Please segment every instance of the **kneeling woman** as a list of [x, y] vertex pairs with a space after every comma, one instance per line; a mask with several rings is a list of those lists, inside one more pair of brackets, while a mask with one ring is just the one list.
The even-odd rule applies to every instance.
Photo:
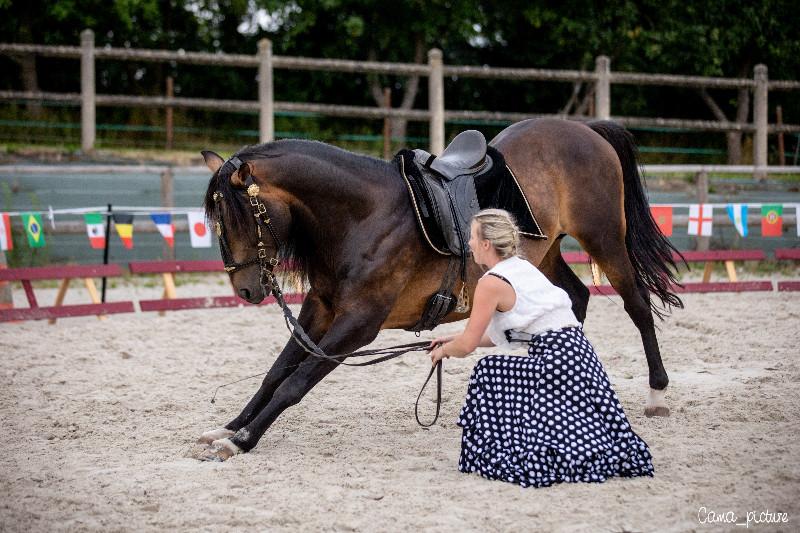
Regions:
[[528, 357], [493, 355], [482, 358], [474, 368], [458, 423], [463, 429], [459, 469], [463, 472], [476, 472], [485, 477], [528, 486], [542, 487], [561, 482], [602, 482], [612, 477], [653, 476], [652, 457], [645, 442], [634, 433], [610, 384], [608, 377], [571, 309], [571, 302], [566, 292], [549, 282], [537, 268], [518, 255], [519, 233], [511, 216], [505, 210], [483, 210], [474, 217], [469, 242], [475, 262], [489, 269], [477, 284], [471, 314], [465, 330], [459, 335], [435, 339], [432, 344], [431, 358], [434, 364], [443, 358], [466, 356], [479, 346], [508, 346], [512, 340], [528, 342]]

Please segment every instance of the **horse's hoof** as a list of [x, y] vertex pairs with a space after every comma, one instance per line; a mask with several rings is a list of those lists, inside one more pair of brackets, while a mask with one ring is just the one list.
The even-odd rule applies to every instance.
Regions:
[[652, 407], [645, 407], [644, 413], [646, 417], [670, 417], [670, 408], [663, 406], [654, 406]]
[[235, 432], [226, 428], [217, 428], [217, 429], [209, 431], [203, 433], [197, 441], [198, 444], [206, 444], [210, 445], [215, 441], [233, 436]]
[[242, 450], [227, 438], [214, 441], [210, 447], [201, 453], [198, 457], [199, 460], [213, 462], [223, 462], [236, 455], [242, 453]]
[[666, 404], [665, 395], [666, 389], [659, 390], [650, 388], [644, 412], [646, 417], [667, 417], [670, 415], [670, 411]]

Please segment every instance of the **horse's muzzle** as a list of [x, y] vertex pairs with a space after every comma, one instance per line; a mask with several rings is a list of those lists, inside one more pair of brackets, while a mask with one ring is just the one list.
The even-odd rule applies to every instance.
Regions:
[[246, 288], [242, 288], [238, 290], [238, 292], [240, 297], [248, 302], [252, 304], [258, 304], [264, 299], [264, 295], [259, 293], [252, 294], [250, 290]]

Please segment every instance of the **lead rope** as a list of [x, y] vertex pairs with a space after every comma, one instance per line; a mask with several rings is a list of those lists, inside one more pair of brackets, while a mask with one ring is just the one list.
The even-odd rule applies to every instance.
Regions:
[[[368, 366], [383, 362], [413, 351], [426, 351], [429, 343], [424, 341], [370, 350], [364, 350], [342, 355], [328, 355], [310, 338], [294, 317], [285, 301], [273, 275], [270, 273], [262, 278], [262, 290], [270, 289], [277, 302], [283, 310], [285, 321], [293, 339], [301, 348], [312, 356], [332, 362], [338, 365], [359, 367]], [[415, 403], [415, 419], [422, 428], [429, 428], [437, 422], [440, 413], [442, 386], [442, 360], [432, 367], [419, 393]], [[418, 414], [420, 399], [433, 375], [436, 370], [437, 380], [436, 409], [433, 420], [426, 424], [421, 421]], [[380, 354], [380, 357], [361, 363], [348, 363], [340, 359], [347, 357], [362, 357]]]

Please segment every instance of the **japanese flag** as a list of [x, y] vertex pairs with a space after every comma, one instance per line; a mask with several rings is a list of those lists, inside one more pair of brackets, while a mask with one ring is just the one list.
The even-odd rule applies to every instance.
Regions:
[[205, 214], [202, 212], [187, 212], [192, 248], [198, 248], [211, 247], [212, 243], [211, 238], [211, 229], [206, 225]]

